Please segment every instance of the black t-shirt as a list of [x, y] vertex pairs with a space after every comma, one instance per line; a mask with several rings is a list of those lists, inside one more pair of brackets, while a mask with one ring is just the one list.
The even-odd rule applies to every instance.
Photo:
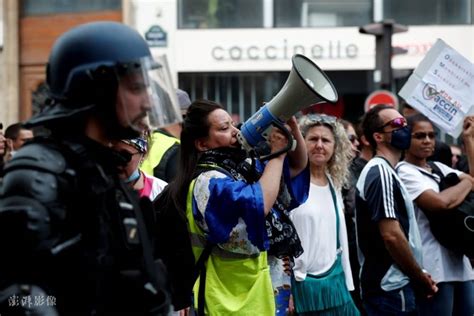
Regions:
[[381, 292], [381, 282], [390, 267], [394, 262], [386, 248], [380, 233], [378, 224], [381, 219], [393, 219], [399, 222], [403, 231], [408, 240], [409, 224], [407, 211], [402, 193], [400, 187], [401, 184], [395, 175], [395, 171], [388, 162], [385, 164], [380, 156], [375, 164], [370, 164], [365, 167], [360, 176], [356, 193], [356, 220], [358, 244], [359, 249], [363, 255], [363, 259], [361, 279], [361, 286], [363, 295], [369, 295]]
[[361, 157], [358, 157], [354, 158], [349, 167], [351, 172], [351, 175], [354, 180], [354, 185], [356, 184], [361, 172], [367, 163], [368, 161]]

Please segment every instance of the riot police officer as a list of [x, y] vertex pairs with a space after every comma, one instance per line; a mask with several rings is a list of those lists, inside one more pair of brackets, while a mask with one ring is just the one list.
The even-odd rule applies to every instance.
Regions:
[[[47, 66], [46, 77], [50, 100], [40, 112], [28, 121], [28, 126], [41, 126], [49, 130], [49, 135], [38, 137], [23, 147], [5, 167], [0, 199], [0, 293], [1, 315], [31, 311], [38, 314], [121, 314], [150, 314], [159, 315], [168, 313], [169, 303], [160, 263], [152, 257], [154, 241], [150, 233], [154, 214], [149, 212], [145, 201], [138, 201], [135, 196], [119, 179], [117, 173], [118, 167], [131, 159], [111, 149], [110, 145], [113, 140], [136, 137], [146, 129], [159, 127], [167, 120], [171, 122], [180, 117], [179, 108], [172, 102], [166, 105], [157, 95], [175, 91], [163, 75], [165, 65], [153, 60], [146, 42], [137, 32], [125, 25], [114, 22], [95, 22], [78, 26], [60, 36], [53, 46]], [[167, 113], [164, 119], [160, 113]]]

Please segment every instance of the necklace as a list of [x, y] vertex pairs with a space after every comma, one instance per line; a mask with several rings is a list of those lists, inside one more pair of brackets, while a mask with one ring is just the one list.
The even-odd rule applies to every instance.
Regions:
[[311, 176], [311, 183], [312, 183], [319, 186], [326, 186], [328, 182], [326, 177], [320, 178], [322, 177], [319, 177]]
[[425, 165], [421, 167], [424, 169], [430, 172], [431, 174], [432, 170], [432, 169], [430, 165], [426, 163], [425, 164]]

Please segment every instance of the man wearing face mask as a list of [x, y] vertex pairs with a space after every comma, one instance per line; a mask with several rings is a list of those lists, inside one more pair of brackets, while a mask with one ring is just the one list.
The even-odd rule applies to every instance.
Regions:
[[367, 112], [362, 123], [364, 134], [371, 146], [375, 155], [363, 169], [357, 183], [356, 198], [356, 219], [358, 251], [361, 268], [361, 285], [362, 299], [368, 315], [409, 315], [416, 314], [416, 303], [415, 294], [430, 298], [437, 290], [436, 284], [422, 268], [422, 257], [420, 236], [414, 213], [413, 203], [405, 187], [395, 172], [394, 167], [400, 159], [403, 151], [410, 147], [411, 133], [403, 116], [391, 106], [378, 105]]
[[147, 175], [139, 168], [140, 164], [146, 156], [148, 151], [148, 141], [141, 137], [131, 139], [124, 139], [119, 141], [114, 144], [113, 148], [123, 155], [125, 157], [130, 157], [129, 161], [125, 165], [120, 167], [120, 176], [124, 182], [131, 186], [135, 190], [137, 191], [140, 197], [145, 197], [153, 201], [168, 183], [156, 177]]

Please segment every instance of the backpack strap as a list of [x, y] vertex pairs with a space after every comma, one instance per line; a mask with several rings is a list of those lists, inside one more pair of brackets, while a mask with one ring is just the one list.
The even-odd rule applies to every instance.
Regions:
[[213, 244], [208, 242], [205, 247], [198, 260], [195, 267], [195, 279], [197, 279], [198, 272], [200, 277], [200, 281], [198, 295], [198, 307], [197, 316], [204, 316], [205, 289], [206, 279], [206, 274], [205, 263], [208, 259], [211, 253], [214, 246]]
[[[440, 180], [444, 178], [445, 176], [441, 170], [435, 162], [431, 161], [427, 161], [428, 166], [429, 165], [435, 175], [439, 176]], [[438, 179], [437, 182], [439, 183]]]
[[[206, 278], [206, 270], [205, 265], [212, 251], [214, 244], [207, 241], [194, 267], [193, 280], [194, 285], [199, 275], [200, 279], [199, 283], [198, 300], [198, 306], [197, 315], [199, 316], [204, 315], [205, 288]], [[192, 210], [192, 194], [194, 187], [196, 179], [195, 177], [191, 183], [188, 191], [187, 200], [186, 204], [188, 209]]]
[[336, 234], [337, 246], [336, 244], [337, 250], [337, 252], [338, 254], [341, 246], [340, 245], [339, 231], [340, 229], [339, 227], [340, 223], [337, 201], [337, 197], [335, 191], [331, 182], [329, 180], [329, 185], [331, 193], [334, 206], [335, 213], [336, 217]]
[[[432, 172], [430, 172], [422, 168], [418, 167], [417, 168], [418, 171], [424, 175], [425, 175], [433, 179], [433, 180], [439, 184], [442, 179], [446, 177], [445, 176], [437, 164], [432, 161], [427, 161], [428, 166], [431, 168]], [[396, 167], [395, 169], [398, 174], [401, 165], [406, 165], [404, 164], [411, 165], [405, 161], [401, 161]]]

